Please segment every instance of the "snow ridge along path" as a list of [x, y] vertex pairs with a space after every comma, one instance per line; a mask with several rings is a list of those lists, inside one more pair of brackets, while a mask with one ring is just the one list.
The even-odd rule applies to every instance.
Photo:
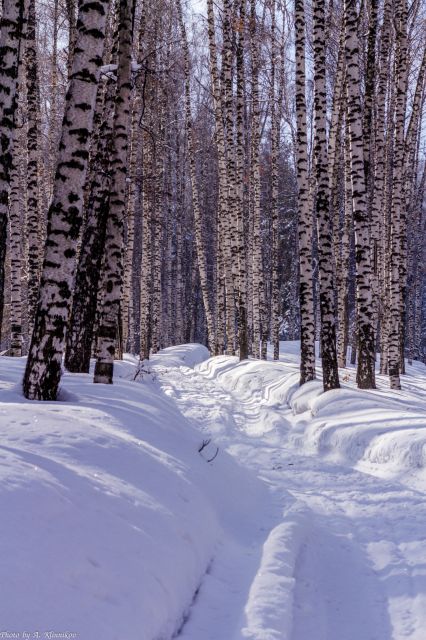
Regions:
[[150, 365], [163, 391], [175, 402], [182, 414], [200, 430], [205, 447], [201, 452], [213, 469], [225, 451], [260, 479], [268, 491], [244, 521], [232, 518], [232, 486], [227, 487], [223, 496], [222, 540], [178, 637], [182, 640], [370, 640], [426, 640], [426, 517], [424, 464], [426, 447], [426, 368], [420, 364], [410, 367], [401, 393], [388, 392], [381, 378], [378, 391], [361, 392], [353, 388], [354, 371], [348, 371], [344, 389], [322, 395], [320, 382], [313, 382], [298, 391], [298, 358], [296, 343], [283, 343], [280, 363], [252, 361], [239, 363], [237, 358], [220, 356], [192, 367], [170, 366], [165, 349]]

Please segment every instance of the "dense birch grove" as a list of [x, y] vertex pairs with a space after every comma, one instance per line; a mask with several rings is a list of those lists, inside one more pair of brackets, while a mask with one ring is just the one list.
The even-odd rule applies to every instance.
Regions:
[[374, 388], [376, 363], [394, 389], [401, 388], [406, 360], [426, 360], [426, 162], [425, 112], [426, 90], [426, 6], [418, 0], [203, 0], [194, 4], [178, 0], [80, 0], [3, 0], [0, 33], [0, 334], [2, 355], [28, 356], [22, 390], [28, 399], [56, 400], [63, 371], [89, 373], [90, 359], [95, 359], [94, 383], [113, 383], [114, 360], [129, 352], [140, 357], [141, 365], [161, 348], [184, 342], [204, 342], [213, 355], [279, 359], [279, 340], [301, 340], [300, 384], [316, 378], [315, 353], [321, 358], [324, 390], [338, 388], [354, 363], [359, 388]]

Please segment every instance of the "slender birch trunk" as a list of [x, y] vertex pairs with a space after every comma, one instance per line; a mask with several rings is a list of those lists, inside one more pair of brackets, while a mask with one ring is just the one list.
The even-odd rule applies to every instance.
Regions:
[[327, 166], [326, 117], [326, 78], [325, 55], [324, 26], [324, 0], [315, 0], [314, 7], [314, 45], [315, 125], [315, 155], [317, 188], [315, 206], [318, 229], [318, 241], [321, 321], [321, 336], [323, 379], [324, 391], [339, 387], [337, 360], [334, 290], [335, 288], [333, 264], [334, 260], [330, 219], [328, 175]]
[[97, 357], [94, 374], [94, 382], [108, 384], [113, 382], [114, 357], [117, 346], [117, 327], [119, 323], [120, 303], [122, 296], [123, 274], [124, 222], [126, 199], [126, 181], [129, 131], [130, 127], [131, 85], [131, 64], [133, 33], [133, 0], [120, 0], [119, 9], [119, 37], [116, 106], [114, 116], [113, 139], [113, 148], [111, 162], [111, 192], [109, 198], [104, 260], [105, 282], [97, 336]]
[[370, 236], [364, 163], [364, 152], [360, 90], [359, 51], [359, 44], [357, 32], [357, 17], [355, 0], [345, 0], [345, 45], [347, 76], [347, 90], [348, 100], [347, 107], [351, 146], [351, 173], [353, 208], [355, 235], [357, 307], [358, 352], [357, 373], [357, 386], [364, 389], [375, 388], [375, 339], [373, 321], [373, 304], [371, 286], [372, 275], [371, 270]]
[[152, 279], [151, 294], [152, 298], [151, 303], [152, 307], [151, 330], [151, 349], [152, 353], [157, 353], [160, 347], [161, 297], [161, 272], [162, 250], [163, 208], [163, 200], [164, 160], [163, 156], [164, 150], [164, 126], [165, 110], [164, 98], [161, 87], [158, 86], [155, 99], [157, 125], [154, 158], [154, 164], [155, 178], [153, 187], [154, 193], [152, 224]]
[[300, 282], [299, 287], [301, 326], [301, 351], [300, 384], [315, 379], [315, 320], [313, 290], [313, 266], [312, 262], [313, 216], [310, 195], [308, 163], [306, 116], [306, 95], [305, 48], [305, 17], [303, 0], [295, 0], [295, 26], [296, 34], [295, 38], [296, 56], [296, 102], [297, 136], [296, 162], [298, 191], [298, 214], [299, 260]]
[[[58, 147], [58, 126], [59, 122], [58, 103], [58, 60], [59, 0], [53, 0], [52, 48], [50, 64], [50, 85], [49, 108], [48, 147], [49, 151], [48, 168], [49, 172], [48, 195], [48, 203], [51, 200], [53, 184], [55, 179], [55, 168], [57, 163]], [[46, 224], [46, 215], [44, 222]]]
[[261, 354], [262, 330], [262, 317], [263, 311], [262, 307], [264, 286], [262, 256], [260, 185], [260, 149], [261, 135], [259, 85], [259, 44], [257, 36], [257, 30], [256, 5], [255, 0], [251, 0], [250, 5], [251, 9], [250, 16], [251, 27], [250, 32], [252, 104], [251, 143], [251, 176], [252, 198], [252, 223], [253, 227], [252, 252], [252, 278], [251, 285], [253, 289], [253, 354], [255, 358], [259, 358]]
[[68, 20], [68, 48], [67, 65], [68, 77], [70, 74], [72, 69], [72, 65], [76, 39], [76, 0], [65, 0], [66, 11]]
[[82, 221], [83, 193], [94, 108], [104, 45], [105, 24], [108, 6], [107, 0], [100, 0], [95, 4], [87, 0], [82, 0], [79, 10], [78, 28], [73, 66], [66, 98], [66, 106], [54, 185], [54, 193], [48, 216], [47, 242], [34, 329], [23, 384], [25, 396], [30, 399], [56, 400], [61, 374], [61, 364], [70, 309], [71, 297], [76, 261], [76, 249]]
[[[218, 240], [218, 245], [220, 252], [218, 250], [219, 308], [222, 303], [221, 297], [224, 296], [223, 308], [225, 312], [226, 332], [226, 338], [217, 340], [218, 349], [223, 351], [225, 341], [228, 348], [233, 349], [235, 319], [234, 286], [232, 274], [231, 251], [229, 228], [230, 213], [229, 208], [229, 186], [227, 168], [227, 155], [224, 124], [223, 119], [223, 99], [217, 64], [217, 52], [213, 0], [207, 0], [207, 16], [211, 80], [214, 106], [215, 128], [215, 139], [217, 147], [219, 187], [218, 206], [219, 233]], [[222, 329], [219, 317], [218, 324], [219, 337]]]
[[272, 234], [271, 297], [271, 319], [273, 351], [273, 360], [279, 360], [279, 348], [280, 326], [279, 318], [280, 306], [279, 273], [279, 222], [278, 199], [278, 163], [280, 140], [280, 126], [283, 78], [279, 78], [279, 91], [275, 90], [276, 78], [276, 68], [278, 63], [279, 53], [276, 41], [276, 17], [275, 0], [272, 0], [271, 11], [271, 52], [271, 93], [270, 97], [271, 107], [271, 197], [272, 223]]
[[378, 317], [380, 323], [381, 353], [380, 369], [383, 374], [384, 361], [387, 357], [387, 348], [383, 348], [386, 332], [386, 319], [384, 314], [386, 271], [386, 262], [385, 247], [386, 233], [382, 233], [386, 228], [384, 211], [386, 166], [386, 135], [385, 131], [386, 115], [386, 102], [391, 34], [392, 0], [385, 0], [383, 15], [383, 23], [381, 32], [379, 57], [378, 83], [375, 100], [374, 165], [374, 187], [371, 208], [371, 245], [373, 276], [373, 292], [377, 300], [376, 305]]
[[404, 176], [404, 138], [407, 80], [407, 10], [405, 0], [397, 0], [395, 17], [397, 45], [396, 62], [397, 81], [396, 86], [394, 146], [393, 157], [393, 173], [391, 219], [390, 289], [389, 344], [389, 368], [390, 388], [395, 389], [400, 389], [401, 355], [400, 340], [401, 330], [401, 311], [404, 289], [401, 279], [401, 264], [405, 257], [403, 253], [403, 240], [405, 233], [405, 213], [402, 209], [405, 205], [404, 188], [403, 180]]
[[10, 235], [9, 247], [10, 263], [10, 344], [9, 356], [20, 357], [22, 353], [23, 340], [22, 323], [23, 298], [22, 283], [23, 260], [22, 233], [24, 201], [23, 195], [21, 191], [22, 155], [22, 142], [20, 134], [21, 129], [15, 128], [13, 133], [14, 137], [13, 147], [14, 149], [12, 166], [10, 172], [9, 213]]
[[338, 324], [339, 328], [337, 345], [338, 361], [339, 367], [346, 368], [346, 358], [349, 335], [348, 301], [349, 293], [350, 248], [351, 224], [353, 216], [351, 173], [350, 135], [348, 129], [348, 125], [347, 118], [345, 118], [346, 134], [343, 152], [344, 162], [344, 191], [345, 195], [344, 206], [344, 217], [341, 241], [341, 246], [340, 259], [338, 263], [337, 279], [338, 309]]
[[[141, 270], [140, 293], [140, 356], [141, 360], [149, 358], [151, 345], [151, 336], [152, 298], [151, 294], [152, 286], [152, 222], [154, 202], [154, 171], [153, 173], [154, 162], [153, 141], [150, 136], [145, 130], [143, 138], [143, 200], [142, 223], [142, 249]], [[147, 127], [151, 124], [151, 117], [150, 115], [145, 118]]]
[[114, 79], [109, 79], [105, 92], [100, 85], [98, 92], [104, 95], [104, 101], [97, 104], [102, 119], [97, 146], [93, 153], [90, 170], [90, 187], [85, 206], [85, 219], [74, 287], [72, 307], [66, 341], [65, 366], [70, 372], [89, 372], [97, 305], [100, 274], [105, 243], [106, 223], [111, 179], [109, 169], [109, 162], [112, 151], [114, 101], [116, 88]]
[[22, 55], [22, 42], [27, 9], [26, 0], [3, 0], [2, 13], [0, 24], [0, 145], [1, 149], [0, 160], [0, 340], [3, 319], [4, 305], [6, 244], [8, 221], [8, 198], [10, 187], [10, 173], [12, 165], [12, 159], [15, 122], [17, 107], [18, 73], [19, 61]]
[[129, 157], [129, 186], [126, 201], [126, 236], [123, 287], [122, 312], [123, 336], [123, 345], [125, 350], [134, 353], [134, 314], [133, 291], [132, 281], [133, 279], [133, 263], [134, 253], [135, 231], [136, 186], [135, 183], [138, 137], [136, 133], [137, 121], [139, 117], [139, 113], [135, 113], [135, 101], [133, 101], [130, 150]]
[[37, 301], [42, 253], [40, 246], [40, 189], [39, 184], [41, 177], [39, 169], [39, 144], [40, 126], [39, 81], [36, 40], [36, 27], [35, 0], [30, 0], [29, 5], [26, 52], [27, 112], [28, 127], [27, 140], [28, 159], [27, 164], [27, 210], [26, 229], [28, 241], [28, 314], [29, 334], [31, 335]]
[[239, 356], [240, 360], [247, 359], [249, 350], [247, 296], [247, 276], [245, 242], [245, 227], [247, 215], [244, 194], [245, 159], [244, 118], [244, 54], [245, 40], [244, 36], [246, 17], [246, 0], [240, 0], [239, 7], [239, 26], [236, 53], [236, 125], [237, 131], [236, 135], [237, 157], [236, 180], [236, 206], [238, 214], [238, 328]]
[[[393, 171], [393, 162], [395, 119], [395, 86], [393, 82], [389, 82], [388, 86], [386, 127], [385, 158], [385, 173], [383, 197], [383, 213], [381, 222], [383, 240], [382, 245], [383, 259], [381, 263], [381, 280], [382, 284], [381, 307], [381, 355], [380, 372], [387, 375], [389, 371], [389, 343], [390, 321], [390, 291], [391, 269], [391, 217], [392, 195]], [[388, 76], [390, 79], [390, 72]]]

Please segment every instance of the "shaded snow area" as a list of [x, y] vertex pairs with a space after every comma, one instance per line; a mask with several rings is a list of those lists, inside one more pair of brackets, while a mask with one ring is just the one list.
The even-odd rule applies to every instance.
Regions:
[[116, 364], [116, 380], [113, 386], [92, 385], [91, 376], [65, 374], [59, 403], [25, 402], [19, 388], [25, 359], [0, 358], [0, 633], [40, 632], [70, 633], [81, 640], [397, 640], [426, 639], [426, 366], [415, 363], [402, 378], [403, 390], [390, 392], [379, 375], [377, 391], [356, 391], [353, 368], [341, 372], [342, 389], [322, 394], [320, 381], [298, 388], [298, 344], [282, 342], [280, 362], [239, 361], [227, 355], [209, 359], [205, 347], [189, 345], [165, 349], [140, 367], [132, 357]]

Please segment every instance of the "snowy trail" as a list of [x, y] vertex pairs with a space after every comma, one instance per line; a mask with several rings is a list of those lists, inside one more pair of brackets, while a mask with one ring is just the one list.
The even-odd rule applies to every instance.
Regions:
[[[259, 380], [247, 394], [238, 393], [226, 375], [237, 367], [235, 358], [215, 359], [215, 370], [209, 362], [194, 369], [186, 368], [156, 369], [164, 393], [176, 402], [181, 412], [212, 440], [206, 451], [225, 450], [260, 478], [268, 488], [268, 497], [241, 529], [236, 522], [225, 522], [223, 542], [203, 582], [179, 636], [180, 640], [311, 640], [424, 640], [426, 636], [426, 512], [424, 492], [313, 455], [305, 455], [294, 445], [300, 441], [300, 429], [307, 417], [294, 415], [287, 405], [271, 403], [269, 397], [273, 390], [273, 375], [263, 396], [259, 392]], [[410, 409], [411, 396], [419, 398], [419, 387], [415, 379], [401, 399], [401, 406]], [[414, 412], [421, 412], [426, 404], [426, 394], [421, 386], [423, 395]], [[254, 374], [247, 365], [247, 383], [252, 383]]]

